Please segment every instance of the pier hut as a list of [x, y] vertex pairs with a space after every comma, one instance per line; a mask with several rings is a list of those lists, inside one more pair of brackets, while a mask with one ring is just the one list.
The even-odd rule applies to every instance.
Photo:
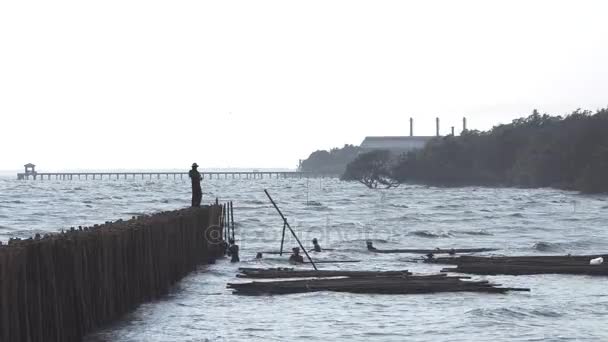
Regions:
[[36, 165], [32, 163], [28, 163], [24, 165], [24, 173], [20, 174], [18, 174], [18, 179], [22, 179], [32, 177], [33, 177], [35, 180], [37, 173], [35, 169]]

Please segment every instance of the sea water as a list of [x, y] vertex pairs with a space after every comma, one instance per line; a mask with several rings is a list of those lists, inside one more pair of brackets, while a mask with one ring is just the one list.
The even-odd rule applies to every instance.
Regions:
[[[507, 286], [528, 287], [533, 291], [503, 294], [455, 293], [412, 295], [377, 295], [319, 292], [276, 296], [235, 296], [225, 287], [228, 282], [245, 281], [235, 277], [238, 267], [287, 267], [287, 256], [267, 255], [261, 260], [254, 259], [256, 252], [279, 249], [283, 223], [263, 191], [267, 188], [306, 247], [312, 247], [310, 240], [316, 236], [321, 246], [336, 250], [312, 255], [317, 260], [361, 260], [361, 263], [323, 264], [323, 269], [408, 270], [424, 273], [438, 272], [444, 266], [418, 263], [418, 255], [396, 254], [372, 254], [365, 249], [365, 240], [372, 240], [377, 248], [498, 248], [500, 255], [592, 254], [608, 252], [608, 197], [601, 195], [592, 196], [551, 189], [530, 190], [480, 187], [444, 188], [405, 185], [389, 190], [370, 190], [360, 184], [342, 182], [336, 179], [228, 179], [203, 181], [203, 202], [233, 200], [237, 238], [241, 253], [241, 264], [231, 264], [228, 259], [221, 259], [215, 264], [201, 267], [174, 286], [170, 294], [160, 300], [144, 304], [115, 323], [91, 334], [86, 341], [308, 341], [490, 341], [608, 341], [608, 279], [603, 277], [558, 275], [508, 276], [473, 276]], [[3, 177], [0, 181], [0, 240], [5, 242], [11, 237], [24, 237], [145, 214], [185, 207], [190, 204], [190, 183], [186, 180], [160, 179], [144, 180], [20, 181]], [[285, 249], [296, 246], [295, 240], [287, 235]]]

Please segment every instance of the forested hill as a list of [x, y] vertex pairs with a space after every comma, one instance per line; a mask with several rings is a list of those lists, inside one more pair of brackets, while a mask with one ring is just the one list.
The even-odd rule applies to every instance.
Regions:
[[535, 110], [529, 117], [515, 120], [509, 124], [497, 126], [488, 132], [469, 131], [458, 137], [449, 136], [431, 141], [424, 149], [405, 155], [393, 169], [393, 175], [399, 182], [415, 182], [438, 185], [498, 185], [524, 187], [552, 187], [564, 189], [579, 190], [589, 193], [608, 192], [608, 108], [592, 112], [578, 110], [564, 117], [559, 116], [541, 115]]
[[334, 148], [329, 151], [323, 150], [319, 150], [312, 153], [307, 159], [302, 161], [301, 167], [301, 171], [310, 172], [315, 172], [340, 175], [344, 172], [347, 164], [354, 160], [359, 152], [359, 147], [352, 145], [346, 145], [342, 148]]

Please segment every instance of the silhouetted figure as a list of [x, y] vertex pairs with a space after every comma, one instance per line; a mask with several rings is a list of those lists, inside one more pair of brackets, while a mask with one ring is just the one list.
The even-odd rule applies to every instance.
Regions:
[[258, 252], [256, 255], [256, 259], [261, 259], [263, 258], [263, 254], [262, 252]]
[[377, 250], [373, 245], [372, 241], [366, 241], [367, 249], [370, 251], [375, 251]]
[[228, 255], [232, 256], [231, 257], [231, 262], [238, 262], [240, 261], [239, 254], [239, 247], [232, 238], [231, 240], [230, 238], [230, 244], [228, 248]]
[[313, 250], [316, 252], [321, 252], [322, 250], [318, 242], [317, 238], [313, 238], [312, 242], [314, 247]]
[[201, 174], [197, 171], [198, 165], [197, 163], [193, 163], [192, 168], [189, 172], [189, 177], [191, 178], [192, 186], [192, 207], [200, 207], [202, 196], [201, 182], [202, 178]]
[[300, 250], [298, 247], [294, 247], [292, 250], [292, 254], [289, 259], [289, 261], [291, 264], [304, 263], [304, 261], [303, 257], [299, 254]]

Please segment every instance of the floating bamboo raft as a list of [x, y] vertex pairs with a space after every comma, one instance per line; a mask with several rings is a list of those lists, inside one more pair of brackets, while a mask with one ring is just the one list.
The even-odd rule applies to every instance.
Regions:
[[268, 279], [275, 278], [301, 278], [324, 277], [348, 277], [352, 278], [371, 277], [394, 277], [412, 275], [409, 271], [405, 270], [401, 271], [357, 271], [335, 270], [296, 270], [289, 268], [273, 268], [269, 269], [249, 268], [239, 268], [240, 274], [237, 274], [237, 277], [244, 278], [264, 278]]
[[584, 256], [527, 256], [493, 257], [483, 257], [465, 256], [449, 258], [436, 258], [428, 259], [424, 262], [432, 263], [457, 265], [457, 268], [445, 268], [441, 272], [452, 272], [467, 273], [485, 275], [496, 275], [500, 274], [509, 275], [554, 274], [564, 274], [591, 275], [608, 276], [608, 264], [596, 265], [590, 265], [590, 260], [595, 258], [602, 257], [606, 260], [608, 255], [586, 255]]
[[440, 274], [439, 275], [417, 276], [403, 276], [347, 278], [313, 279], [286, 281], [272, 281], [240, 283], [230, 283], [226, 286], [233, 290], [233, 294], [249, 295], [286, 294], [324, 291], [375, 294], [415, 294], [449, 292], [472, 292], [495, 293], [505, 293], [509, 291], [529, 291], [529, 289], [519, 288], [503, 288], [486, 281], [464, 281], [459, 277], [450, 277]]
[[373, 249], [367, 249], [372, 252], [379, 253], [395, 253], [424, 254], [446, 254], [469, 253], [488, 252], [492, 251], [496, 251], [499, 249], [489, 248], [478, 248], [442, 249], [439, 248], [435, 249], [394, 249], [384, 250], [375, 248]]
[[[269, 254], [273, 255], [284, 254], [288, 255], [291, 253], [286, 250], [282, 251], [263, 251], [259, 253], [265, 254]], [[323, 248], [322, 247], [322, 251], [334, 251], [337, 249]], [[311, 247], [310, 251], [313, 251]]]

